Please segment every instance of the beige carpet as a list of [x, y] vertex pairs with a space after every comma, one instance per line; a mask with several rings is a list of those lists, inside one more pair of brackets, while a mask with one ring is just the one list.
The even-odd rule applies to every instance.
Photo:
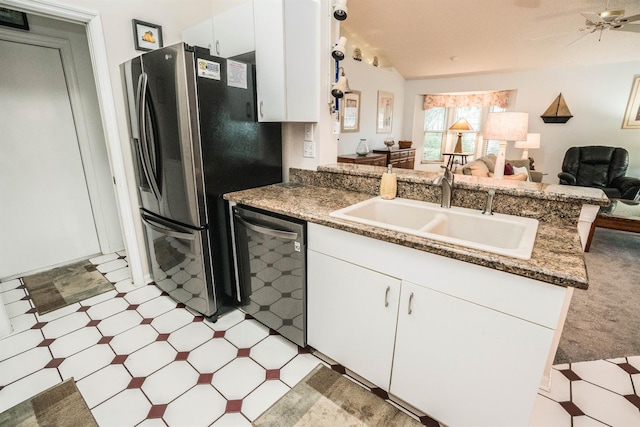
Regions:
[[114, 289], [113, 285], [88, 261], [80, 262], [32, 275], [23, 277], [22, 279], [36, 308], [37, 312], [41, 315], [105, 292]]
[[640, 234], [597, 228], [594, 234], [590, 252], [584, 254], [589, 280], [589, 290], [575, 289], [554, 363], [562, 363], [605, 359], [640, 355]]
[[362, 427], [367, 426], [404, 427], [423, 426], [415, 420], [384, 400], [361, 387], [341, 375], [322, 365], [318, 365], [316, 368], [256, 420], [253, 425], [257, 427], [288, 427], [292, 426], [303, 427]]
[[69, 379], [15, 406], [0, 414], [0, 426], [7, 427], [80, 427], [98, 426], [86, 403], [79, 392], [73, 379]]

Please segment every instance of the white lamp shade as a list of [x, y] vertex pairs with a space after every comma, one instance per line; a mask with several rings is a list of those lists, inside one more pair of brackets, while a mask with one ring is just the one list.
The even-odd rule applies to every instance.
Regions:
[[540, 147], [540, 133], [528, 133], [526, 141], [515, 141], [515, 148], [536, 149]]
[[332, 86], [331, 91], [332, 96], [336, 98], [342, 98], [345, 93], [350, 93], [350, 90], [346, 76], [345, 77], [344, 72], [339, 78], [337, 82]]
[[498, 113], [489, 113], [487, 119], [485, 128], [484, 137], [487, 140], [512, 141], [523, 141], [527, 139], [528, 119], [528, 113], [514, 112], [502, 112]]

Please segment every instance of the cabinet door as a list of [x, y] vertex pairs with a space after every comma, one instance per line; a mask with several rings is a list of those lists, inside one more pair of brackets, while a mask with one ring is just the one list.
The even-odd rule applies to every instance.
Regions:
[[282, 0], [257, 0], [254, 5], [254, 16], [256, 55], [256, 77], [259, 121], [282, 121], [286, 118], [285, 99], [285, 69], [284, 22], [284, 5]]
[[251, 1], [247, 1], [213, 17], [213, 25], [215, 40], [214, 46], [210, 48], [212, 55], [228, 58], [255, 50], [253, 12], [253, 6]]
[[308, 279], [307, 288], [307, 341], [309, 345], [350, 369], [383, 389], [388, 390], [391, 370], [400, 285], [399, 280], [337, 259], [308, 249], [307, 254]]
[[542, 376], [549, 347], [553, 338], [553, 330], [502, 313], [407, 282], [403, 281], [399, 312], [394, 362], [390, 392], [447, 425], [480, 425], [505, 426], [528, 425], [539, 384]]
[[208, 19], [182, 31], [182, 41], [188, 45], [209, 48], [212, 54], [214, 54], [214, 37], [213, 22], [211, 18]]
[[304, 122], [317, 122], [319, 118], [320, 83], [319, 74], [320, 6], [318, 0], [261, 0], [253, 2], [256, 62], [258, 109], [259, 122], [279, 121]]

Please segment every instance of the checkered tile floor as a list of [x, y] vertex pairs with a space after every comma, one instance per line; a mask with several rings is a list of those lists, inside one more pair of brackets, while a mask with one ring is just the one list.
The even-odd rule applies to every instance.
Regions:
[[[234, 311], [211, 323], [177, 303], [154, 286], [134, 287], [130, 282], [128, 271], [119, 254], [100, 256], [90, 261], [115, 284], [115, 290], [41, 316], [36, 313], [25, 288], [19, 279], [0, 283], [0, 292], [14, 329], [12, 334], [0, 340], [0, 412], [72, 376], [100, 426], [247, 426], [317, 365], [320, 360], [239, 311]], [[531, 426], [580, 426], [585, 425], [640, 426], [640, 357], [576, 363], [553, 367], [551, 392], [539, 392]], [[425, 425], [438, 425], [427, 416], [420, 419]]]

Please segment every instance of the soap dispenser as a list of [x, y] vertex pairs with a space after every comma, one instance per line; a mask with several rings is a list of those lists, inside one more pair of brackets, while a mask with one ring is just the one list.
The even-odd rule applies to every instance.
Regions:
[[392, 170], [392, 165], [388, 164], [387, 168], [387, 172], [383, 173], [380, 185], [380, 195], [382, 199], [390, 200], [395, 198], [397, 193], [397, 179], [396, 174]]

